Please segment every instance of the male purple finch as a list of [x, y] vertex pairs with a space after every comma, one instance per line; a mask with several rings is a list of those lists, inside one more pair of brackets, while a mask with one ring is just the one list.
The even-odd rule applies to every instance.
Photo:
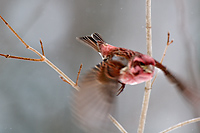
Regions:
[[[113, 46], [105, 42], [102, 38], [98, 33], [94, 33], [90, 35], [92, 36], [77, 37], [77, 40], [86, 44], [91, 47], [99, 53], [102, 57], [103, 61], [90, 70], [81, 78], [81, 82], [79, 83], [80, 91], [75, 93], [75, 95], [73, 107], [74, 115], [77, 121], [82, 127], [86, 128], [91, 132], [95, 132], [100, 129], [101, 129], [106, 126], [106, 122], [108, 119], [108, 115], [112, 112], [112, 108], [114, 104], [115, 97], [121, 93], [125, 87], [126, 84], [135, 85], [146, 81], [152, 79], [154, 72], [154, 67], [161, 69], [165, 74], [172, 82], [177, 84], [178, 88], [183, 91], [186, 90], [185, 86], [174, 76], [161, 64], [150, 56], [128, 49]], [[121, 87], [119, 86], [121, 83]]]

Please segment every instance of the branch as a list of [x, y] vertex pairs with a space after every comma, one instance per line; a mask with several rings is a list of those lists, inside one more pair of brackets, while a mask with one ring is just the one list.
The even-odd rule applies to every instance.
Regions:
[[[160, 62], [161, 65], [163, 61], [166, 54], [166, 52], [168, 48], [169, 45], [173, 43], [173, 38], [170, 42], [170, 32], [168, 32], [167, 44], [164, 51], [163, 55]], [[157, 71], [153, 80], [151, 84], [151, 89], [154, 83], [156, 78], [157, 78], [158, 72], [159, 71]]]
[[198, 122], [200, 121], [200, 117], [192, 119], [176, 124], [178, 125], [175, 125], [167, 129], [160, 132], [161, 133], [166, 133], [174, 130], [181, 127], [186, 125], [189, 124], [193, 123]]
[[[151, 80], [147, 81], [145, 85], [145, 89], [143, 101], [141, 113], [140, 118], [138, 129], [138, 133], [143, 133], [144, 131], [145, 124], [146, 120], [147, 111], [148, 109], [149, 101], [151, 90]], [[152, 42], [151, 21], [151, 0], [146, 0], [146, 36], [147, 50], [147, 54], [150, 56], [152, 56]]]
[[32, 51], [37, 54], [40, 58], [40, 59], [27, 58], [23, 57], [14, 56], [6, 54], [0, 54], [0, 56], [3, 56], [7, 58], [11, 58], [25, 60], [40, 62], [44, 62], [48, 64], [51, 67], [60, 75], [67, 81], [68, 81], [71, 86], [77, 90], [79, 90], [79, 87], [66, 75], [57, 67], [44, 56], [44, 52], [42, 43], [41, 39], [40, 41], [42, 52], [42, 54], [33, 48], [31, 47], [27, 44], [25, 42], [14, 30], [2, 16], [0, 14], [0, 19], [2, 19], [2, 20], [6, 25], [13, 33], [25, 46], [28, 49]]
[[118, 121], [117, 123], [117, 120], [111, 115], [109, 115], [109, 118], [113, 123], [121, 132], [122, 133], [128, 133], [122, 126]]

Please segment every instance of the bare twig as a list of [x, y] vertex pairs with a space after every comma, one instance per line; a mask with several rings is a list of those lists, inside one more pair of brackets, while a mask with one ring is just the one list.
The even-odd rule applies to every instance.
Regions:
[[78, 83], [78, 82], [80, 74], [82, 68], [82, 64], [81, 63], [79, 70], [79, 71], [77, 75], [76, 84], [75, 84], [77, 87]]
[[160, 132], [161, 133], [166, 133], [174, 130], [181, 127], [192, 123], [199, 122], [200, 121], [200, 117], [192, 119], [176, 124], [178, 125], [175, 125], [167, 129]]
[[[79, 70], [79, 72], [78, 72], [76, 81], [75, 86], [78, 86], [78, 82], [80, 74], [82, 68], [82, 64], [81, 63]], [[61, 76], [59, 77], [65, 82], [71, 85], [70, 83]]]
[[[170, 38], [170, 32], [168, 32], [168, 35], [167, 44], [164, 51], [163, 55], [160, 62], [162, 64], [163, 61], [166, 54], [166, 52], [168, 48], [168, 47], [172, 42], [173, 44], [173, 39], [170, 41], [169, 42]], [[153, 85], [153, 82], [154, 84], [156, 77], [157, 79], [158, 72], [159, 71], [157, 71], [153, 80], [151, 84], [151, 89]]]
[[27, 44], [25, 42], [14, 30], [2, 16], [0, 14], [0, 19], [2, 19], [2, 20], [6, 25], [13, 33], [25, 46], [28, 49], [32, 51], [37, 54], [40, 58], [40, 59], [27, 58], [23, 57], [14, 56], [6, 54], [0, 54], [0, 56], [3, 56], [7, 58], [11, 58], [24, 60], [44, 62], [48, 64], [50, 66], [60, 75], [67, 81], [68, 81], [71, 86], [77, 90], [79, 90], [79, 87], [66, 75], [57, 67], [44, 56], [44, 52], [42, 43], [41, 39], [40, 41], [42, 52], [42, 54], [38, 52], [38, 51], [31, 47]]
[[[145, 85], [145, 89], [143, 101], [141, 113], [140, 118], [138, 129], [138, 133], [143, 133], [144, 131], [145, 124], [146, 118], [148, 107], [149, 101], [151, 90], [151, 80], [150, 80], [148, 81], [147, 81]], [[151, 23], [151, 0], [146, 0], [146, 36], [147, 50], [147, 54], [150, 56], [152, 56], [152, 40]]]
[[173, 43], [173, 38], [170, 42], [170, 32], [168, 32], [168, 35], [167, 44], [164, 51], [161, 61], [162, 64], [164, 58], [166, 54], [166, 52], [168, 48], [169, 45]]
[[118, 121], [117, 123], [117, 121], [113, 116], [109, 115], [109, 118], [114, 124], [121, 132], [122, 133], [128, 133], [121, 125]]
[[42, 53], [42, 55], [45, 56], [44, 53], [43, 44], [41, 38], [40, 40], [41, 47]]

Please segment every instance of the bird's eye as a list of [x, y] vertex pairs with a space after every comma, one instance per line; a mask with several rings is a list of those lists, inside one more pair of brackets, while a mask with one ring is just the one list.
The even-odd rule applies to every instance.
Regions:
[[140, 67], [141, 66], [145, 66], [146, 65], [142, 62], [139, 62]]
[[121, 63], [125, 66], [128, 64], [128, 60], [124, 57], [122, 56], [114, 55], [112, 58], [112, 60], [117, 61]]

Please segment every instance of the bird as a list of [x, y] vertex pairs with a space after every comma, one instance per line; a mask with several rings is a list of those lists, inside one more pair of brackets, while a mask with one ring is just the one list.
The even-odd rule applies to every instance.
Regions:
[[92, 33], [91, 35], [75, 38], [80, 42], [85, 44], [93, 49], [99, 53], [102, 58], [102, 61], [91, 69], [85, 74], [83, 76], [79, 84], [81, 90], [75, 92], [73, 100], [73, 115], [76, 121], [81, 127], [89, 132], [95, 132], [104, 130], [107, 125], [108, 119], [109, 114], [111, 114], [115, 108], [116, 98], [124, 89], [126, 85], [135, 85], [149, 80], [153, 78], [155, 67], [163, 71], [165, 75], [172, 83], [176, 84], [177, 88], [182, 92], [191, 97], [195, 94], [191, 91], [173, 74], [164, 66], [159, 62], [150, 56], [143, 54], [139, 52], [124, 48], [114, 46], [104, 41], [99, 33]]

